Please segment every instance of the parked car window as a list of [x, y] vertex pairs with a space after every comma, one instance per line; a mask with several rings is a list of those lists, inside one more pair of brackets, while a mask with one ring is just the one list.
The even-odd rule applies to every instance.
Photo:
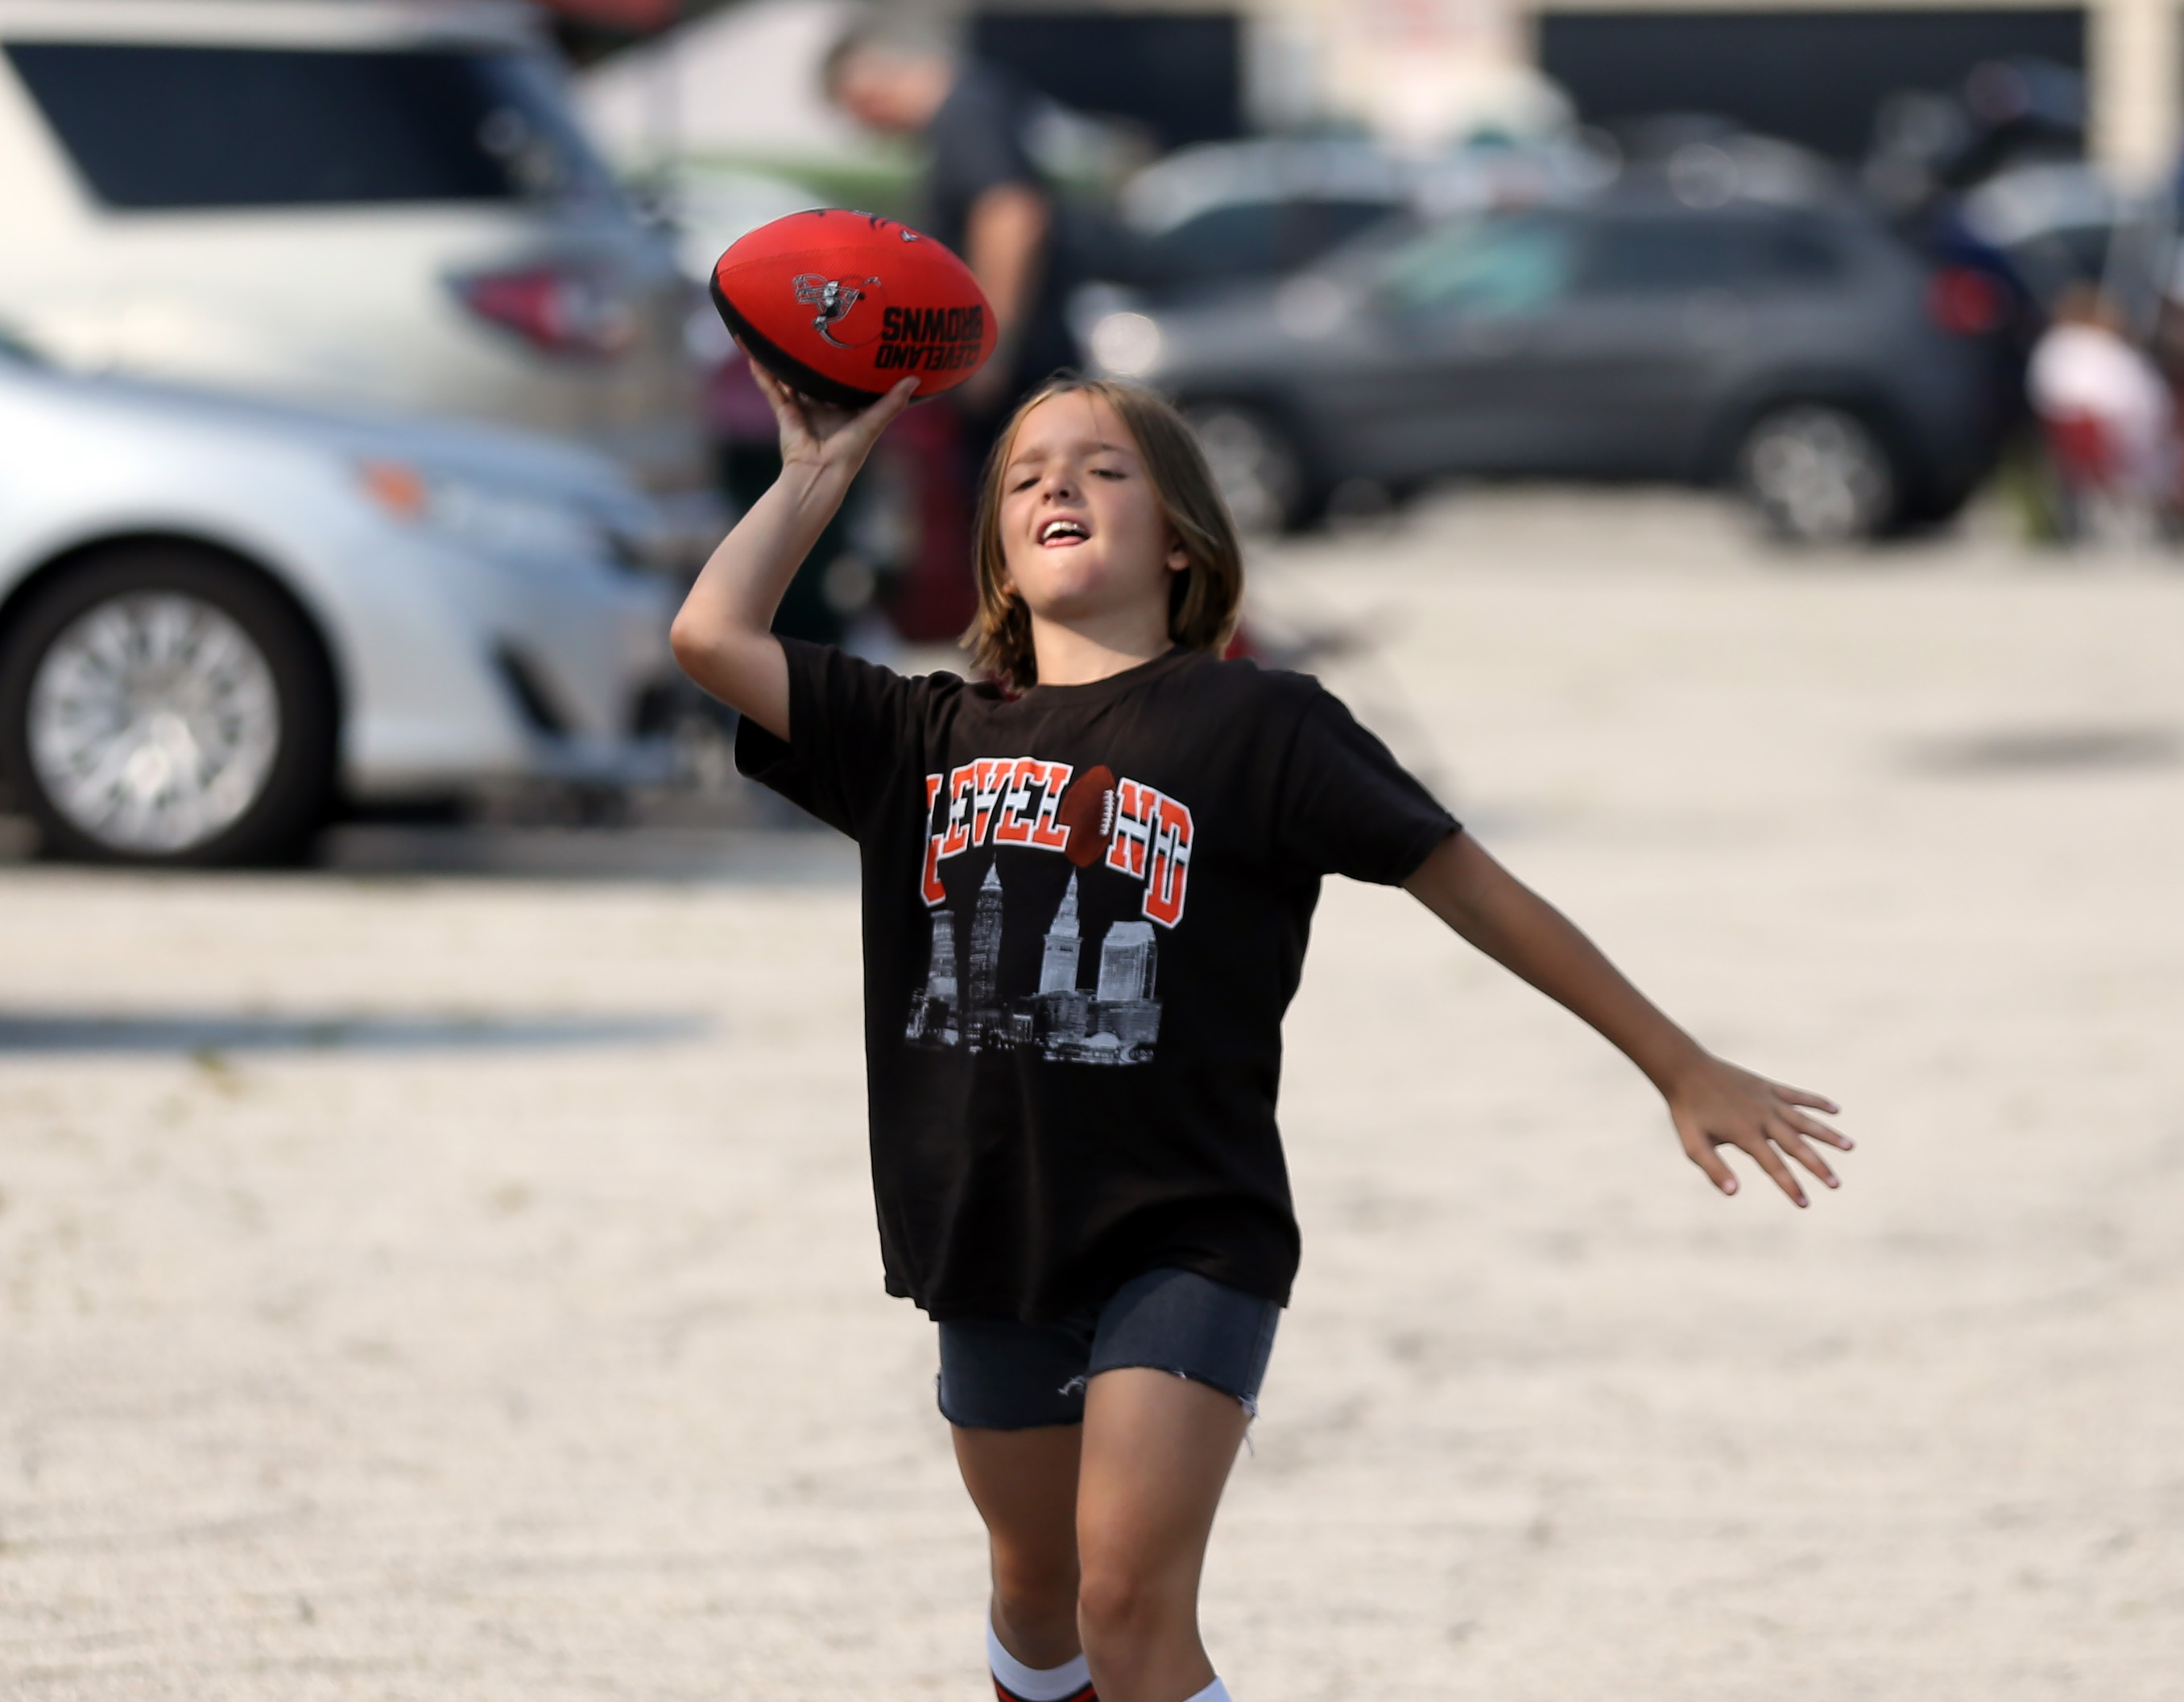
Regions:
[[1824, 282], [1841, 275], [1845, 259], [1836, 242], [1808, 221], [1772, 222], [1752, 228], [1746, 248], [1747, 262], [1758, 281], [1776, 284], [1808, 284]]
[[1567, 222], [1535, 214], [1473, 220], [1431, 229], [1396, 251], [1384, 264], [1381, 286], [1390, 305], [1399, 310], [1451, 309], [1485, 314], [1509, 314], [1535, 311], [1550, 305], [1563, 293], [1570, 282], [1574, 243]]
[[1727, 220], [1604, 220], [1590, 230], [1578, 286], [1585, 292], [1608, 295], [1637, 295], [1688, 292], [1734, 282], [1740, 270], [1738, 232]]
[[92, 190], [108, 205], [131, 209], [519, 199], [597, 192], [607, 179], [564, 113], [549, 72], [524, 54], [448, 51], [332, 51], [109, 43], [13, 42], [5, 49], [11, 62]]
[[1209, 209], [1161, 234], [1150, 243], [1156, 277], [1166, 282], [1187, 283], [1234, 277], [1279, 275], [1297, 270], [1395, 210], [1385, 201], [1316, 200], [1245, 201]]
[[1605, 220], [1591, 227], [1578, 273], [1577, 287], [1588, 293], [1607, 295], [1685, 293], [1705, 288], [1814, 284], [1841, 275], [1841, 253], [1826, 236], [1804, 221], [1723, 218], [1713, 219]]

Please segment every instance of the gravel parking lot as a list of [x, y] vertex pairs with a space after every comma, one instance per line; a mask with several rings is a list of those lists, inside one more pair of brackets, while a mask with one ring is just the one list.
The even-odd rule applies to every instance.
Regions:
[[[2172, 1702], [2184, 1665], [2184, 567], [2026, 556], [1981, 534], [1858, 558], [1774, 556], [1696, 500], [1520, 492], [1453, 497], [1406, 520], [1268, 551], [1254, 595], [1268, 643], [1318, 645], [1316, 665], [1481, 834], [1719, 1049], [1845, 1103], [1848, 1185], [1801, 1215], [1760, 1186], [1724, 1202], [1680, 1158], [1643, 1081], [1568, 1019], [1469, 954], [1401, 893], [1331, 885], [1291, 1037], [1285, 1110], [1307, 1255], [1206, 1585], [1215, 1655], [1240, 1702]], [[0, 1694], [57, 1699], [970, 1699], [981, 1695], [982, 1549], [932, 1403], [930, 1327], [881, 1292], [864, 1168], [853, 854], [816, 833], [504, 835], [460, 856], [352, 836], [319, 872], [163, 880], [14, 864], [0, 876]]]

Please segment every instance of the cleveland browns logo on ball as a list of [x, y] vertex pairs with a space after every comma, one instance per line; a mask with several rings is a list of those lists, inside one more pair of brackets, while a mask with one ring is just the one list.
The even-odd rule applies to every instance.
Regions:
[[875, 314], [864, 314], [859, 328], [861, 333], [845, 341], [833, 335], [834, 327], [849, 316], [852, 310], [880, 286], [880, 279], [872, 276], [859, 281], [827, 278], [817, 274], [800, 274], [792, 281], [797, 302], [818, 308], [811, 325], [829, 345], [849, 350], [871, 340]]

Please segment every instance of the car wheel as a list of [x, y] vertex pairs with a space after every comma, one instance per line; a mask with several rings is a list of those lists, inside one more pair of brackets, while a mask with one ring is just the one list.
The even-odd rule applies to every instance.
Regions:
[[1771, 531], [1786, 541], [1820, 544], [1872, 538], [1884, 531], [1894, 518], [1900, 484], [1886, 448], [1871, 427], [1847, 409], [1824, 404], [1806, 403], [1780, 409], [1761, 418], [1747, 432], [1738, 452], [1737, 468], [1742, 489]]
[[119, 549], [77, 564], [40, 590], [0, 644], [0, 759], [20, 804], [38, 820], [48, 852], [80, 859], [153, 865], [247, 864], [286, 859], [301, 850], [323, 820], [334, 781], [334, 698], [322, 651], [301, 617], [273, 590], [239, 565], [181, 548], [144, 546]]
[[1188, 409], [1185, 414], [1206, 456], [1213, 478], [1240, 531], [1260, 536], [1297, 528], [1311, 518], [1310, 486], [1303, 460], [1285, 431], [1260, 411], [1232, 404], [1209, 404]]

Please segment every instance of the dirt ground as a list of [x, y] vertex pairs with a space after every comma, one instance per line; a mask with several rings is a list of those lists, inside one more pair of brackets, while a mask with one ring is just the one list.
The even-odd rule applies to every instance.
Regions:
[[[1511, 865], [1574, 914], [1670, 1009], [1727, 1054], [1843, 1100], [1848, 1185], [1800, 1215], [1762, 1185], [1724, 1201], [1680, 1158], [1645, 1083], [1586, 1032], [1463, 948], [1401, 893], [1332, 884], [1290, 1035], [1284, 1108], [1307, 1254], [1206, 1580], [1210, 1640], [1239, 1702], [2172, 1701], [2184, 1692], [2184, 567], [2028, 558], [1977, 536], [1855, 559], [1772, 556], [1702, 503], [1547, 493], [1457, 497], [1408, 520], [1268, 553], [1255, 594], [1268, 641], [1347, 636], [1320, 668]], [[983, 1553], [932, 1404], [930, 1327], [881, 1293], [862, 1151], [853, 857], [819, 835], [727, 839], [694, 862], [584, 849], [496, 877], [363, 870], [170, 881], [21, 865], [0, 869], [0, 1694], [22, 1700], [978, 1698]]]

